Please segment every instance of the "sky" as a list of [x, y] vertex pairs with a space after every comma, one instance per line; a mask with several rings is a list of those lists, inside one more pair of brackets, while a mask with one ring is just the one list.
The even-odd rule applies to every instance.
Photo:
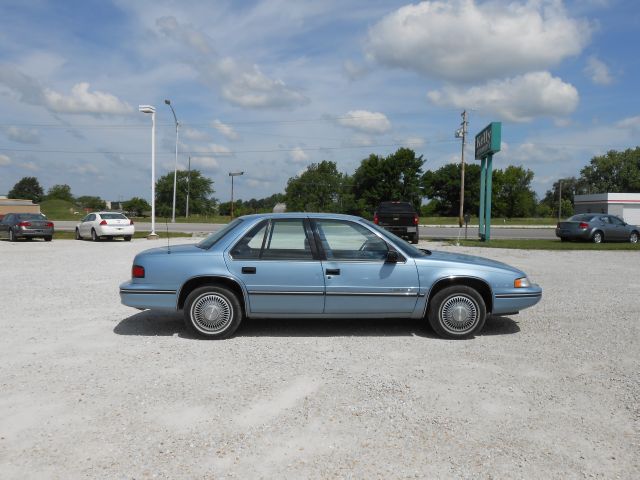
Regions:
[[96, 195], [106, 200], [126, 200], [135, 196], [151, 199], [151, 118], [137, 107], [150, 104], [156, 107], [156, 177], [175, 170], [176, 126], [166, 99], [170, 100], [179, 121], [178, 169], [186, 170], [188, 163], [214, 181], [215, 197], [228, 202], [231, 188], [229, 172], [245, 172], [234, 180], [234, 198], [246, 200], [284, 192], [288, 179], [303, 172], [312, 162], [334, 161], [340, 171], [351, 174], [371, 153], [386, 156], [403, 146], [423, 156], [425, 171], [460, 161], [461, 140], [454, 135], [466, 109], [469, 120], [466, 160], [474, 163], [473, 137], [491, 121], [502, 121], [502, 147], [494, 157], [494, 169], [518, 164], [534, 172], [533, 188], [541, 197], [559, 177], [576, 176], [594, 155], [640, 146], [639, 44], [640, 4], [637, 0], [435, 0], [416, 3], [375, 0], [172, 1], [168, 0], [3, 0], [0, 8], [0, 195], [5, 195], [21, 177], [36, 176], [45, 191], [55, 184], [68, 184], [75, 196]]

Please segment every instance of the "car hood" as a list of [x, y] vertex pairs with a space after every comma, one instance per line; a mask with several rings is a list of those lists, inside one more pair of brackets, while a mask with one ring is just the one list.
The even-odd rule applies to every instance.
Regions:
[[452, 253], [436, 251], [432, 251], [430, 256], [424, 257], [424, 260], [433, 261], [452, 262], [461, 265], [481, 266], [504, 270], [519, 274], [525, 274], [522, 271], [505, 263], [481, 257], [457, 253]]

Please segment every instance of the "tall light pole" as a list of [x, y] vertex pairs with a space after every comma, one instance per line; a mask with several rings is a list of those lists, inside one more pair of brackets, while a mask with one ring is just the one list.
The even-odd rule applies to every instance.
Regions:
[[464, 197], [465, 175], [465, 169], [464, 154], [468, 121], [467, 120], [467, 114], [466, 110], [461, 113], [463, 120], [461, 126], [455, 133], [455, 138], [461, 138], [462, 142], [461, 151], [461, 182], [460, 199], [459, 222], [459, 227], [462, 227], [463, 223], [464, 209]]
[[155, 116], [156, 110], [154, 106], [148, 105], [139, 105], [139, 112], [147, 114], [151, 114], [152, 122], [152, 145], [151, 150], [152, 156], [151, 179], [151, 215], [152, 225], [151, 232], [147, 238], [150, 239], [157, 239], [158, 235], [155, 232]]
[[165, 104], [167, 104], [170, 108], [174, 117], [175, 124], [176, 130], [175, 153], [174, 177], [173, 190], [173, 195], [172, 218], [172, 223], [175, 223], [176, 196], [177, 174], [178, 143], [179, 127], [179, 123], [177, 117], [169, 99], [165, 99]]
[[233, 219], [234, 214], [233, 209], [234, 211], [234, 177], [236, 176], [240, 176], [244, 174], [244, 170], [239, 172], [229, 172], [229, 176], [231, 177], [231, 219]]
[[190, 162], [191, 158], [189, 155], [188, 166], [187, 185], [186, 206], [185, 214], [185, 218], [189, 218], [189, 206], [190, 186]]

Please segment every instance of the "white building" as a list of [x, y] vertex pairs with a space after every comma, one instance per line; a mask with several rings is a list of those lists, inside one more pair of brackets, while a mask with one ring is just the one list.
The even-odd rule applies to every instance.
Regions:
[[574, 209], [576, 214], [581, 213], [605, 213], [615, 215], [621, 218], [629, 224], [640, 225], [640, 193], [607, 193], [603, 194], [575, 195], [574, 200]]

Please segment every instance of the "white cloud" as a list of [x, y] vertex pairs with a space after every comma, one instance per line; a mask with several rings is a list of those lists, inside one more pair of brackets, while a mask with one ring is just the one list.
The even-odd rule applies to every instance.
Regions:
[[89, 163], [82, 163], [80, 164], [75, 164], [69, 168], [69, 171], [76, 173], [80, 175], [97, 175], [100, 173], [100, 169], [96, 165]]
[[439, 106], [452, 106], [458, 108], [476, 108], [496, 115], [505, 120], [520, 122], [530, 121], [537, 116], [566, 116], [573, 112], [579, 103], [579, 96], [576, 88], [547, 72], [533, 72], [524, 75], [502, 80], [491, 81], [481, 86], [466, 88], [447, 86], [437, 91], [432, 91], [427, 94], [430, 101]]
[[180, 130], [180, 134], [184, 135], [184, 138], [194, 141], [205, 141], [210, 138], [209, 134], [200, 130], [195, 129], [187, 127]]
[[219, 163], [214, 157], [208, 156], [192, 156], [191, 161], [192, 167], [201, 168], [207, 171], [217, 171], [219, 168]]
[[608, 85], [613, 83], [613, 78], [610, 73], [609, 69], [606, 64], [594, 56], [590, 56], [587, 61], [587, 65], [585, 68], [585, 72], [590, 78], [594, 84], [601, 85]]
[[36, 171], [40, 170], [40, 168], [35, 162], [29, 161], [25, 161], [27, 162], [23, 162], [19, 165], [23, 168], [32, 171]]
[[399, 141], [398, 143], [400, 143], [409, 148], [413, 149], [422, 147], [426, 144], [425, 139], [420, 137], [415, 136], [411, 136], [406, 138]]
[[132, 107], [111, 94], [99, 91], [89, 92], [90, 83], [84, 82], [76, 84], [72, 87], [71, 94], [66, 96], [50, 89], [46, 88], [44, 90], [45, 105], [51, 110], [58, 113], [62, 113], [81, 114], [85, 113], [92, 114], [126, 114], [133, 111]]
[[337, 119], [337, 123], [345, 127], [358, 131], [370, 134], [381, 134], [391, 130], [391, 124], [387, 117], [383, 113], [377, 112], [372, 112], [364, 110], [354, 110], [348, 112], [345, 116]]
[[234, 130], [232, 126], [225, 124], [218, 119], [217, 119], [212, 122], [212, 126], [226, 138], [233, 141], [239, 139], [239, 134]]
[[298, 147], [295, 148], [289, 152], [289, 158], [293, 161], [291, 162], [299, 164], [301, 163], [305, 163], [309, 160], [309, 156], [308, 155], [302, 148]]
[[488, 79], [545, 69], [558, 64], [567, 57], [579, 54], [591, 38], [591, 26], [584, 21], [569, 18], [560, 0], [530, 0], [510, 3], [491, 1], [478, 4], [473, 0], [456, 0], [451, 2], [439, 1], [427, 1], [402, 7], [386, 16], [370, 29], [366, 47], [367, 57], [384, 65], [412, 70], [441, 79], [458, 82], [483, 81]]
[[25, 144], [35, 144], [40, 143], [40, 135], [37, 129], [27, 129], [14, 126], [11, 126], [6, 129], [7, 138], [12, 141]]
[[10, 158], [6, 155], [2, 154], [0, 154], [0, 166], [6, 166], [12, 163]]
[[228, 56], [223, 58], [215, 52], [208, 37], [189, 25], [181, 25], [175, 17], [161, 17], [156, 22], [156, 26], [162, 34], [187, 46], [194, 50], [197, 58], [193, 58], [190, 63], [200, 74], [205, 83], [214, 83], [220, 90], [222, 97], [231, 103], [242, 107], [259, 109], [264, 108], [287, 108], [307, 104], [310, 100], [298, 91], [288, 86], [280, 79], [273, 79], [264, 74], [258, 65], [239, 62]]
[[633, 117], [629, 117], [619, 121], [616, 124], [617, 127], [635, 132], [636, 133], [640, 132], [640, 116], [635, 116]]
[[344, 70], [347, 76], [351, 80], [356, 80], [363, 77], [368, 74], [370, 70], [370, 66], [366, 64], [357, 64], [350, 60], [346, 60], [343, 65]]

